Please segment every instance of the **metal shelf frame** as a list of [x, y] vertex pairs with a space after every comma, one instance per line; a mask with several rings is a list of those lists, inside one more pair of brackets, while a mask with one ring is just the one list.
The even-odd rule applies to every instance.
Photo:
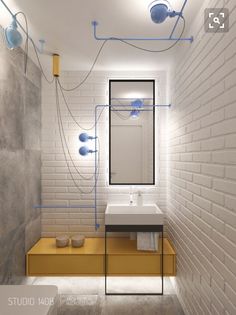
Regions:
[[[105, 256], [104, 260], [105, 288], [105, 295], [163, 295], [164, 293], [164, 244], [163, 225], [105, 225]], [[125, 293], [124, 292], [118, 293], [114, 293], [108, 292], [107, 287], [107, 275], [108, 271], [107, 268], [108, 264], [107, 245], [107, 233], [109, 232], [157, 232], [161, 233], [161, 248], [162, 246], [161, 253], [160, 261], [161, 271], [161, 292], [153, 293], [142, 292], [134, 293], [129, 293], [131, 292]]]

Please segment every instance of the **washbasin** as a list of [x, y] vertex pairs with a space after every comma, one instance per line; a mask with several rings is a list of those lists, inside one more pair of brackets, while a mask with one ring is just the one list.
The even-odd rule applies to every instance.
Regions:
[[108, 204], [106, 208], [105, 217], [105, 225], [163, 225], [164, 215], [156, 204], [152, 204], [139, 206], [131, 205], [116, 205]]

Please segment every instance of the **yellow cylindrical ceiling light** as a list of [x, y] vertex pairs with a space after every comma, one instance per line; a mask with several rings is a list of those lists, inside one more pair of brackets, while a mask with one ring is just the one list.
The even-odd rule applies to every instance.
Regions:
[[55, 77], [59, 77], [60, 73], [60, 56], [57, 54], [53, 54], [53, 76]]

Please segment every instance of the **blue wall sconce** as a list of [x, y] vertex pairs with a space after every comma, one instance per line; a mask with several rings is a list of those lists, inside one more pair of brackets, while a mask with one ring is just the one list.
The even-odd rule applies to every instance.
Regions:
[[94, 153], [98, 151], [96, 150], [92, 150], [90, 149], [86, 146], [82, 146], [79, 150], [79, 154], [83, 156], [85, 156], [89, 154], [90, 153]]
[[[96, 150], [92, 150], [90, 149], [86, 146], [82, 146], [81, 148], [80, 146], [79, 153], [80, 155], [85, 156], [89, 154], [90, 153], [94, 153], [98, 151]], [[89, 140], [93, 140], [98, 138], [96, 137], [90, 136], [86, 133], [81, 133], [79, 136], [79, 140], [82, 142], [87, 142]]]
[[171, 32], [169, 36], [163, 37], [126, 37], [104, 36], [98, 36], [97, 33], [98, 21], [92, 21], [93, 33], [96, 40], [123, 41], [189, 41], [191, 44], [193, 41], [193, 36], [187, 38], [179, 37], [174, 36], [174, 34], [181, 17], [183, 20], [183, 12], [188, 0], [184, 0], [180, 11], [178, 12], [174, 11], [171, 7], [168, 1], [164, 0], [159, 0], [157, 1], [152, 1], [150, 5], [149, 4], [149, 9], [152, 21], [157, 24], [161, 24], [165, 21], [167, 17], [174, 18], [172, 17], [177, 17], [176, 21]]
[[22, 43], [23, 39], [21, 34], [18, 30], [16, 19], [15, 15], [14, 17], [13, 15], [13, 19], [11, 23], [5, 30], [5, 36], [7, 47], [12, 50], [13, 49], [20, 47]]
[[81, 133], [79, 136], [79, 140], [82, 142], [87, 142], [89, 140], [93, 140], [97, 138], [97, 137], [90, 136], [86, 133]]

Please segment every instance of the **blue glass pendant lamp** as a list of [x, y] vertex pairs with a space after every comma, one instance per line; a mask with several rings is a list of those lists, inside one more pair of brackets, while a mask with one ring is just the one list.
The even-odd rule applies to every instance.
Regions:
[[5, 34], [6, 43], [8, 48], [12, 50], [13, 49], [20, 47], [22, 43], [23, 39], [21, 34], [18, 30], [16, 19], [15, 15], [10, 25], [6, 28], [4, 32]]

